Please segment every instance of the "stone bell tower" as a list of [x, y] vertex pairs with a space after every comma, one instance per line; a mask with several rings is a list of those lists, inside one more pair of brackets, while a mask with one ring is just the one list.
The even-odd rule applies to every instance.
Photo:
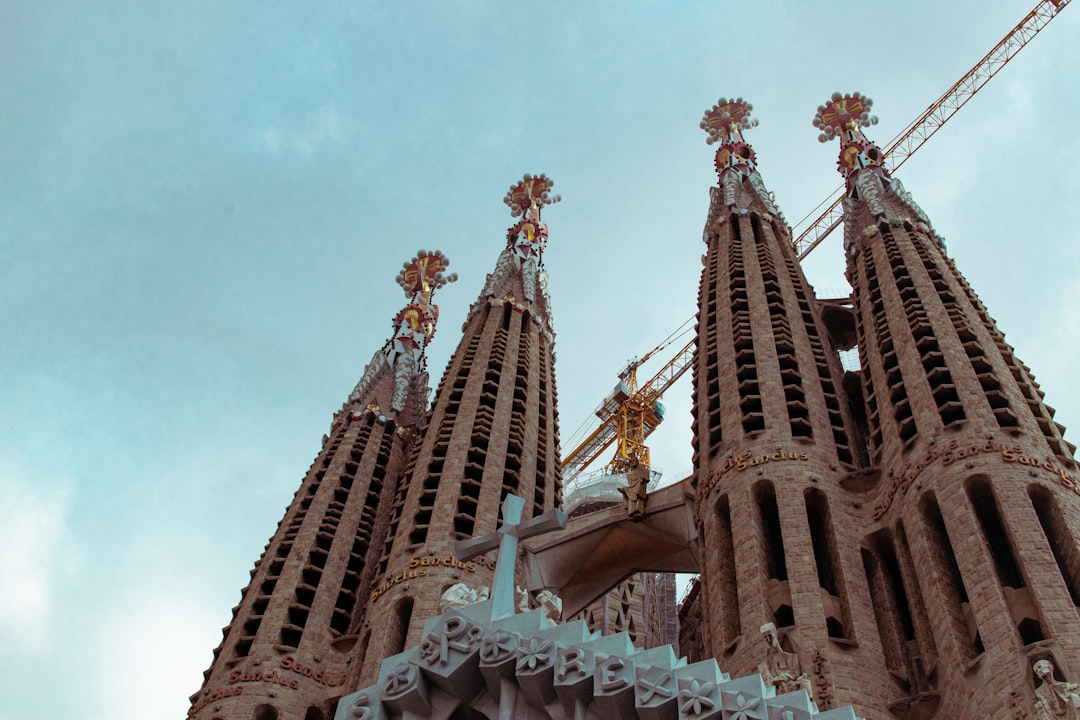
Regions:
[[439, 310], [431, 301], [436, 290], [457, 277], [443, 275], [449, 260], [440, 252], [419, 252], [396, 277], [410, 301], [394, 319], [394, 334], [372, 360], [341, 410], [334, 415], [329, 435], [254, 569], [205, 677], [203, 689], [191, 696], [190, 718], [225, 720], [260, 720], [284, 717], [325, 720], [344, 688], [357, 644], [356, 628], [375, 566], [370, 560], [373, 549], [381, 545], [387, 522], [380, 508], [388, 505], [424, 417], [429, 391], [424, 352], [434, 332]]
[[1074, 455], [1029, 369], [1019, 359], [958, 269], [926, 216], [885, 165], [882, 151], [862, 133], [875, 122], [869, 97], [835, 93], [813, 119], [823, 141], [840, 140], [838, 168], [845, 181], [844, 220], [847, 275], [853, 289], [855, 330], [862, 370], [856, 390], [864, 404], [869, 470], [840, 484], [861, 507], [857, 543], [870, 593], [873, 622], [864, 615], [856, 637], [861, 647], [880, 645], [889, 674], [886, 684], [857, 690], [851, 701], [869, 717], [886, 717], [884, 707], [898, 717], [997, 718], [1033, 717], [1035, 686], [1052, 687], [1033, 677], [1033, 663], [1048, 661], [1058, 679], [1080, 680], [1080, 549], [1080, 500]]
[[[822, 710], [849, 701], [850, 691], [839, 688], [843, 666], [862, 667], [863, 679], [874, 684], [888, 682], [880, 652], [857, 643], [857, 613], [870, 599], [859, 567], [858, 542], [847, 535], [852, 509], [838, 482], [865, 461], [841, 385], [842, 371], [819, 306], [793, 252], [789, 228], [758, 171], [756, 154], [742, 134], [757, 124], [746, 101], [721, 99], [700, 123], [718, 149], [715, 158], [719, 186], [713, 188], [703, 239], [706, 245], [700, 288], [693, 402], [696, 519], [702, 555], [698, 603], [703, 616], [702, 655], [716, 657], [725, 671], [737, 675], [758, 672], [769, 653], [781, 652], [803, 667], [791, 671], [802, 683], [819, 667], [813, 695]], [[845, 689], [859, 684], [846, 677]], [[779, 693], [787, 689], [777, 677]]]
[[355, 671], [356, 687], [371, 682], [382, 659], [395, 654], [419, 639], [424, 619], [438, 614], [442, 603], [483, 598], [491, 585], [494, 561], [485, 555], [467, 562], [454, 556], [454, 542], [495, 531], [504, 498], [511, 493], [525, 498], [525, 520], [561, 505], [561, 499], [552, 324], [543, 258], [549, 230], [541, 221], [541, 209], [558, 201], [546, 176], [524, 176], [503, 198], [516, 222], [508, 231], [506, 245], [465, 321], [463, 338], [449, 363], [439, 387], [426, 431], [411, 462], [408, 476], [389, 503], [389, 531], [383, 547], [373, 549], [379, 559], [373, 585], [362, 601], [366, 607], [363, 634], [366, 653]]

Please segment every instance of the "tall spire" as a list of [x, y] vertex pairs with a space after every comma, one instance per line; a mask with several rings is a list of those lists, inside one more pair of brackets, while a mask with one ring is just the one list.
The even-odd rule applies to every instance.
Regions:
[[536, 320], [543, 323], [545, 330], [550, 330], [549, 303], [546, 286], [546, 273], [543, 269], [542, 259], [548, 236], [548, 226], [540, 221], [541, 209], [561, 201], [561, 197], [550, 192], [554, 182], [544, 174], [535, 176], [527, 174], [510, 188], [502, 201], [510, 208], [512, 218], [521, 218], [507, 231], [507, 246], [501, 254], [494, 270], [488, 277], [478, 302], [473, 305], [470, 316], [478, 312], [486, 299], [495, 298], [522, 308], [529, 305]]
[[521, 518], [535, 518], [561, 504], [561, 497], [553, 342], [542, 258], [548, 228], [539, 221], [542, 208], [557, 201], [547, 176], [526, 176], [511, 187], [504, 200], [517, 220], [509, 231], [495, 268], [465, 320], [462, 337], [447, 366], [407, 473], [387, 511], [387, 534], [364, 610], [365, 655], [353, 668], [358, 687], [374, 681], [381, 660], [420, 640], [425, 619], [438, 614], [443, 604], [481, 596], [491, 586], [496, 562], [483, 556], [469, 561], [454, 556], [454, 541], [496, 532], [502, 499], [514, 494], [526, 499]]
[[425, 351], [434, 334], [439, 312], [432, 300], [437, 289], [457, 280], [457, 273], [443, 274], [450, 262], [440, 250], [429, 252], [421, 249], [414, 258], [404, 264], [396, 279], [408, 297], [408, 304], [394, 317], [394, 334], [375, 355], [348, 399], [365, 406], [367, 410], [385, 417], [392, 413], [400, 425], [412, 425], [418, 420], [426, 402], [428, 392], [425, 369], [426, 362]]
[[[722, 192], [722, 204], [730, 209], [750, 210], [755, 201], [760, 204], [760, 210], [770, 215], [780, 216], [773, 195], [766, 188], [756, 168], [756, 158], [753, 148], [743, 138], [742, 131], [758, 126], [758, 120], [750, 116], [753, 106], [741, 98], [730, 100], [722, 97], [703, 117], [700, 126], [708, 135], [707, 144], [719, 143], [714, 162]], [[751, 192], [738, 193], [745, 180]]]
[[931, 235], [930, 221], [898, 179], [892, 178], [886, 166], [883, 150], [863, 134], [862, 129], [877, 124], [877, 117], [869, 114], [874, 101], [858, 92], [843, 94], [835, 91], [827, 103], [818, 107], [812, 124], [821, 131], [818, 141], [824, 143], [840, 138], [840, 152], [837, 164], [838, 170], [844, 178], [847, 197], [845, 201], [845, 248], [850, 250], [859, 233], [872, 235], [877, 221], [884, 220], [897, 223], [910, 222]]

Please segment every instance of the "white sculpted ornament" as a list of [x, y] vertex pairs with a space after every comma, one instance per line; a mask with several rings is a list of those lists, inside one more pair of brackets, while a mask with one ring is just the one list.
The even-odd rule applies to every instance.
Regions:
[[490, 592], [488, 586], [482, 586], [474, 588], [463, 582], [459, 582], [446, 589], [440, 598], [439, 609], [440, 615], [452, 609], [457, 609], [488, 600]]
[[785, 651], [781, 646], [776, 628], [772, 623], [767, 623], [759, 629], [767, 644], [767, 653], [766, 660], [759, 664], [759, 672], [767, 685], [773, 685], [779, 694], [803, 690], [813, 698], [811, 683], [807, 675], [801, 668], [801, 663], [797, 654]]
[[1080, 720], [1080, 692], [1076, 683], [1055, 680], [1053, 664], [1044, 658], [1033, 663], [1032, 667], [1035, 677], [1036, 689], [1035, 687], [1036, 701], [1034, 706], [1036, 720]]

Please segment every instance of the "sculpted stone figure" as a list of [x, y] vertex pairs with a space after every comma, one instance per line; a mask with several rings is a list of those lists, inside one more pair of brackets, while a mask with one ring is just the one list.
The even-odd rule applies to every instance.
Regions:
[[1075, 683], [1059, 681], [1054, 678], [1054, 668], [1050, 660], [1042, 659], [1033, 663], [1032, 668], [1034, 673], [1036, 687], [1035, 720], [1080, 720], [1080, 687]]
[[759, 664], [758, 670], [766, 684], [774, 686], [778, 694], [792, 692], [802, 689], [812, 696], [812, 689], [810, 680], [806, 673], [802, 670], [800, 661], [797, 654], [785, 651], [782, 647], [775, 626], [771, 623], [767, 623], [759, 629], [767, 644], [767, 653], [766, 660]]
[[617, 489], [627, 500], [627, 509], [630, 519], [636, 522], [643, 520], [645, 504], [647, 499], [647, 486], [649, 479], [649, 469], [645, 466], [635, 457], [630, 458], [630, 469], [626, 476], [628, 485]]
[[476, 589], [463, 582], [459, 582], [446, 589], [440, 598], [439, 609], [440, 614], [452, 609], [456, 609], [487, 600], [489, 596], [489, 588], [485, 586]]

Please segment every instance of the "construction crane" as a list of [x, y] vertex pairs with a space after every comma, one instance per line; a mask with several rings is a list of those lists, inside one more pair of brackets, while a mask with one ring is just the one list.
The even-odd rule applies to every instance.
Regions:
[[[662, 408], [658, 409], [658, 400], [688, 369], [692, 360], [695, 342], [691, 340], [649, 380], [638, 388], [636, 372], [639, 366], [669, 344], [662, 343], [642, 357], [631, 360], [619, 376], [620, 382], [612, 393], [607, 396], [595, 412], [602, 422], [587, 438], [567, 454], [561, 465], [565, 480], [569, 482], [600, 456], [614, 442], [618, 442], [616, 454], [608, 468], [615, 471], [625, 468], [631, 455], [649, 467], [649, 454], [643, 440], [663, 421]], [[884, 153], [891, 172], [896, 170], [954, 115], [1072, 0], [1040, 0], [1031, 12], [967, 73], [888, 143]], [[801, 261], [843, 222], [842, 188], [838, 188], [829, 207], [791, 242]], [[827, 203], [827, 198], [805, 217]]]
[[593, 462], [613, 444], [617, 442], [616, 455], [609, 464], [614, 472], [627, 468], [631, 457], [636, 457], [642, 465], [651, 466], [649, 453], [644, 441], [663, 420], [663, 408], [659, 401], [665, 391], [677, 381], [691, 365], [695, 343], [692, 339], [648, 381], [638, 386], [637, 369], [656, 354], [672, 344], [669, 339], [639, 358], [632, 359], [618, 376], [620, 381], [595, 411], [601, 424], [582, 442], [567, 454], [560, 465], [567, 483]]

